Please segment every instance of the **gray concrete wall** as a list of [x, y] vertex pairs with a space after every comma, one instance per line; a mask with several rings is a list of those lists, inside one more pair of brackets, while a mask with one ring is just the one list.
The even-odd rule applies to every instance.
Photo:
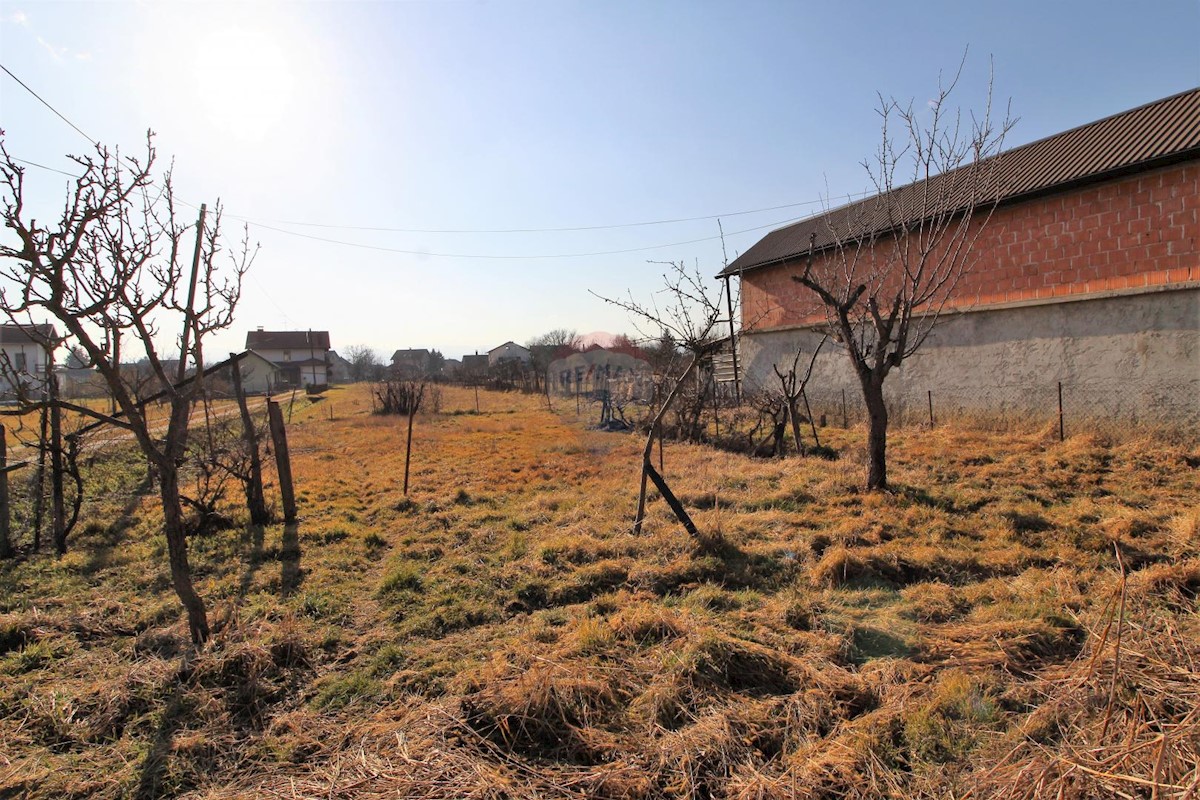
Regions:
[[[1102, 298], [973, 311], [945, 317], [916, 354], [889, 375], [885, 388], [893, 413], [915, 422], [927, 417], [928, 393], [932, 391], [936, 414], [963, 411], [1013, 414], [1032, 413], [1043, 419], [1057, 412], [1057, 382], [1063, 382], [1064, 404], [1076, 420], [1083, 416], [1180, 427], [1200, 427], [1200, 286]], [[803, 370], [821, 335], [807, 328], [743, 335], [741, 357], [746, 386], [778, 387], [771, 365], [787, 370], [799, 345], [804, 352], [799, 369]], [[810, 385], [810, 399], [824, 407], [839, 406], [843, 388], [854, 406], [860, 393], [844, 350], [829, 341], [818, 358]]]

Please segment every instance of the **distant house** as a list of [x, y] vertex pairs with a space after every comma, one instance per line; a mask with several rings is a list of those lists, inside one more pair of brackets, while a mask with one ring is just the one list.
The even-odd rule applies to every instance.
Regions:
[[349, 361], [341, 356], [335, 350], [330, 350], [328, 354], [328, 381], [331, 383], [345, 383], [352, 382], [353, 378], [353, 364]]
[[[236, 364], [239, 371], [241, 383], [244, 392], [249, 395], [271, 395], [280, 385], [280, 370], [273, 362], [252, 350], [246, 350], [218, 363], [208, 366], [205, 370], [205, 391], [215, 392], [217, 396], [233, 396], [234, 389], [231, 372], [231, 365]], [[189, 371], [188, 382], [194, 377], [194, 371]]]
[[0, 393], [11, 398], [19, 386], [28, 392], [39, 392], [45, 384], [46, 377], [54, 362], [54, 352], [60, 341], [56, 329], [48, 324], [25, 326], [4, 323], [0, 328]]
[[473, 355], [464, 355], [462, 359], [461, 366], [460, 377], [468, 379], [480, 379], [487, 376], [489, 364], [489, 355], [477, 353]]
[[275, 364], [280, 370], [280, 387], [299, 387], [313, 385], [323, 385], [329, 383], [329, 367], [330, 337], [328, 331], [267, 331], [260, 329], [247, 333], [246, 350], [252, 350]]
[[431, 361], [431, 352], [427, 349], [399, 349], [394, 352], [391, 358], [391, 371], [394, 377], [405, 379], [413, 379], [423, 377], [429, 373]]
[[281, 371], [275, 363], [264, 356], [252, 350], [248, 350], [238, 355], [236, 362], [240, 373], [243, 390], [248, 394], [270, 394], [279, 386]]
[[505, 362], [518, 362], [524, 365], [531, 364], [532, 356], [530, 349], [509, 341], [489, 351], [487, 357], [489, 366], [493, 367]]

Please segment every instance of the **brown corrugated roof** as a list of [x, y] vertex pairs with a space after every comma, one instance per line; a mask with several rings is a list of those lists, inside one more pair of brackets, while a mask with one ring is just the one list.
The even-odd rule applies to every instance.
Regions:
[[1177, 162], [1200, 157], [1200, 87], [1004, 152], [976, 165], [969, 165], [860, 201], [772, 231], [723, 270], [720, 275], [729, 275], [785, 261], [808, 253], [811, 240], [816, 251], [833, 246], [839, 237], [844, 240], [895, 230], [901, 224], [918, 222], [918, 209], [930, 209], [932, 204], [920, 200], [927, 192], [935, 199], [932, 208], [960, 209], [966, 207], [971, 189], [983, 183], [989, 199], [996, 196], [1002, 204], [1015, 202]]
[[330, 339], [328, 331], [269, 331], [258, 330], [248, 332], [246, 342], [246, 349], [265, 350], [290, 349], [303, 350], [301, 349], [327, 350], [330, 346]]

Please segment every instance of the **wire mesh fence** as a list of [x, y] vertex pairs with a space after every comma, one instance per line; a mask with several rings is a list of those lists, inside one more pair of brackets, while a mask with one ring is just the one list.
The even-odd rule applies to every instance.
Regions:
[[[895, 392], [884, 391], [890, 425], [894, 430], [917, 426], [927, 427], [950, 423], [991, 430], [1052, 428], [1063, 437], [1087, 433], [1108, 436], [1142, 435], [1150, 433], [1195, 439], [1200, 418], [1200, 400], [1194, 397], [1182, 400], [1164, 396], [1154, 387], [1108, 382], [1069, 382], [1047, 381], [1039, 383], [974, 385], [968, 389], [938, 386]], [[867, 422], [867, 412], [859, 387], [853, 386], [808, 388], [805, 392], [814, 418], [828, 425], [852, 426]]]

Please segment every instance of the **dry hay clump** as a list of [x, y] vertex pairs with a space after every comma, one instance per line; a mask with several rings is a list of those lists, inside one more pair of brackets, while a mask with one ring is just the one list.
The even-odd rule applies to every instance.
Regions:
[[[1157, 568], [1149, 575], [1135, 573], [1120, 589], [1089, 631], [1087, 644], [1077, 661], [1046, 672], [1035, 686], [1040, 696], [1035, 707], [989, 753], [971, 779], [973, 796], [1017, 800], [1052, 797], [1068, 800], [1102, 797], [1193, 798], [1200, 796], [1200, 629], [1195, 602], [1198, 571], [1195, 561], [1175, 568]], [[1174, 616], [1166, 607], [1180, 600], [1188, 604], [1188, 614]]]
[[546, 662], [537, 662], [525, 668], [505, 663], [490, 665], [460, 701], [463, 720], [472, 729], [510, 752], [582, 764], [594, 764], [603, 761], [611, 746], [603, 732], [605, 726], [612, 723], [626, 699], [616, 682], [588, 674], [584, 671]]
[[514, 643], [470, 676], [461, 693], [429, 700], [409, 696], [363, 721], [325, 729], [325, 749], [306, 763], [290, 766], [252, 786], [223, 787], [227, 793], [296, 797], [539, 797], [686, 798], [740, 796], [729, 789], [738, 774], [778, 775], [788, 758], [874, 708], [878, 700], [866, 680], [832, 663], [799, 661], [756, 643], [710, 630], [693, 632], [700, 622], [672, 613], [656, 615], [645, 612], [594, 623], [612, 626], [605, 653], [584, 659], [569, 645], [537, 655]]
[[919, 583], [939, 581], [950, 583], [963, 583], [985, 575], [990, 571], [981, 564], [974, 553], [949, 551], [943, 548], [906, 543], [902, 545], [893, 544], [880, 547], [849, 547], [837, 545], [826, 550], [809, 571], [809, 578], [814, 585], [831, 588], [839, 588], [862, 580], [881, 580], [901, 587]]

